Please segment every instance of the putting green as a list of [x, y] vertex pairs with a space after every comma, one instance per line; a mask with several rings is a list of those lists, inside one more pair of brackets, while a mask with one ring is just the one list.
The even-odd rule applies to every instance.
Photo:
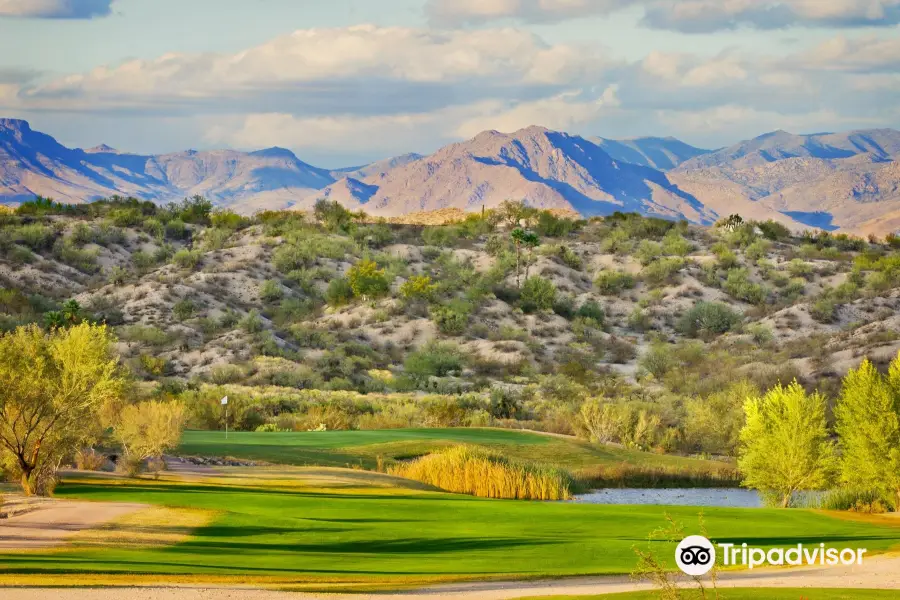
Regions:
[[[58, 489], [59, 497], [148, 504], [218, 511], [217, 519], [197, 529], [190, 539], [173, 545], [140, 549], [69, 548], [52, 552], [0, 553], [0, 574], [151, 574], [267, 578], [295, 582], [326, 581], [395, 583], [495, 577], [529, 577], [630, 573], [635, 565], [634, 545], [644, 545], [650, 532], [665, 525], [665, 513], [684, 523], [687, 532], [696, 533], [699, 509], [682, 507], [615, 506], [487, 500], [421, 490], [410, 482], [367, 472], [317, 468], [277, 470], [270, 478], [248, 479], [236, 468], [222, 477], [200, 481], [87, 479], [67, 482]], [[809, 511], [718, 509], [707, 508], [702, 512], [711, 537], [718, 541], [746, 542], [763, 547], [790, 545], [798, 543], [867, 547], [872, 554], [900, 544], [900, 528], [842, 519]], [[673, 555], [672, 544], [654, 543], [662, 558]]]

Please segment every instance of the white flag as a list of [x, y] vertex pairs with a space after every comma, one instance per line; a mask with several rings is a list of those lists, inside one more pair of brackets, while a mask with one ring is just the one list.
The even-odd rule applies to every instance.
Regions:
[[228, 403], [228, 397], [226, 396], [221, 399], [221, 404], [223, 405], [227, 405]]

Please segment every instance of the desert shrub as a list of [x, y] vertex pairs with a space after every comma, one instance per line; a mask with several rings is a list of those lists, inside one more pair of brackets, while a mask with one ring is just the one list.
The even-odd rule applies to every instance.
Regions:
[[764, 325], [757, 323], [746, 326], [746, 331], [753, 339], [756, 343], [761, 345], [766, 344], [774, 340], [774, 335], [771, 329]]
[[50, 227], [36, 223], [34, 224], [22, 225], [13, 231], [13, 240], [24, 245], [36, 252], [49, 249], [53, 244], [55, 237], [55, 231]]
[[431, 277], [426, 275], [412, 276], [400, 286], [399, 290], [401, 297], [407, 300], [414, 300], [419, 299], [429, 301], [433, 299], [438, 289], [438, 285], [433, 283]]
[[443, 248], [453, 247], [459, 242], [460, 236], [460, 231], [455, 226], [436, 226], [434, 227], [426, 227], [422, 232], [422, 240], [427, 245]]
[[456, 299], [444, 305], [435, 305], [430, 308], [430, 314], [431, 318], [442, 333], [449, 335], [461, 335], [467, 328], [473, 307], [466, 301]]
[[189, 298], [184, 298], [174, 304], [172, 310], [173, 316], [180, 321], [185, 321], [193, 317], [197, 310], [197, 305]]
[[559, 217], [548, 211], [541, 211], [538, 215], [534, 228], [535, 232], [542, 237], [554, 237], [561, 238], [566, 237], [581, 227], [579, 221], [562, 217]]
[[538, 276], [531, 276], [523, 283], [521, 291], [521, 301], [523, 309], [527, 312], [535, 310], [551, 310], [556, 298], [557, 290], [553, 282], [545, 278]]
[[714, 302], [699, 302], [681, 316], [678, 321], [677, 327], [680, 332], [691, 337], [706, 337], [724, 333], [730, 330], [741, 322], [742, 317], [726, 305]]
[[575, 314], [578, 317], [592, 320], [600, 326], [604, 323], [605, 317], [605, 312], [602, 306], [597, 302], [593, 300], [587, 300], [579, 307]]
[[758, 239], [747, 247], [745, 250], [745, 255], [750, 259], [756, 261], [766, 257], [771, 248], [771, 243], [764, 239]]
[[605, 270], [598, 273], [594, 283], [602, 295], [616, 295], [627, 289], [632, 289], [635, 285], [635, 279], [631, 274], [621, 271]]
[[123, 340], [146, 344], [153, 346], [163, 346], [172, 341], [171, 336], [160, 328], [153, 326], [132, 325], [124, 328], [119, 331], [119, 335]]
[[834, 322], [837, 316], [837, 305], [834, 299], [826, 295], [815, 301], [809, 308], [809, 313], [812, 318], [821, 323], [830, 323]]
[[788, 263], [787, 268], [788, 273], [793, 277], [809, 279], [814, 273], [812, 265], [801, 259], [793, 259]]
[[649, 329], [652, 324], [652, 319], [646, 311], [639, 307], [635, 307], [629, 316], [627, 322], [629, 329], [638, 332], [643, 332]]
[[264, 328], [263, 322], [259, 314], [256, 310], [250, 310], [247, 314], [239, 323], [240, 327], [246, 332], [252, 334], [261, 332]]
[[94, 250], [85, 250], [81, 249], [69, 239], [61, 238], [54, 244], [53, 251], [56, 258], [60, 261], [84, 273], [96, 273], [100, 268], [97, 262], [98, 253]]
[[787, 239], [791, 237], [791, 230], [782, 224], [774, 221], [770, 219], [764, 222], [758, 222], [756, 225], [766, 239], [774, 241], [779, 241]]
[[187, 238], [190, 232], [184, 222], [179, 219], [174, 219], [169, 221], [165, 225], [165, 238], [172, 240], [183, 240]]
[[672, 347], [669, 344], [658, 342], [652, 344], [641, 357], [638, 364], [641, 369], [657, 379], [661, 379], [672, 369], [677, 365], [677, 360], [672, 351]]
[[554, 301], [552, 309], [554, 313], [566, 319], [572, 319], [576, 313], [574, 297], [570, 294], [557, 294], [556, 298]]
[[236, 231], [248, 227], [252, 221], [247, 218], [228, 210], [216, 210], [210, 216], [210, 223], [214, 228], [225, 229], [232, 231]]
[[573, 481], [571, 475], [560, 469], [545, 467], [530, 463], [514, 462], [498, 454], [479, 448], [458, 446], [419, 458], [409, 463], [396, 465], [390, 469], [391, 474], [425, 483], [451, 492], [469, 494], [477, 497], [536, 500], [564, 500], [572, 497]]
[[371, 260], [365, 259], [358, 262], [350, 268], [347, 274], [347, 278], [355, 296], [363, 298], [377, 298], [386, 294], [390, 291], [390, 283], [386, 274], [385, 269], [379, 269], [377, 263]]
[[737, 299], [742, 300], [751, 304], [761, 304], [766, 298], [769, 292], [761, 285], [750, 281], [748, 270], [743, 268], [736, 268], [729, 270], [723, 288], [728, 294]]
[[685, 264], [684, 258], [676, 257], [669, 258], [661, 258], [654, 261], [642, 269], [641, 276], [643, 280], [652, 286], [658, 286], [673, 283], [675, 277], [680, 270], [684, 268]]
[[328, 304], [332, 306], [341, 306], [350, 302], [354, 296], [352, 287], [348, 279], [344, 277], [338, 277], [331, 280], [327, 288], [325, 295]]
[[280, 301], [284, 296], [284, 291], [280, 283], [276, 280], [269, 279], [262, 283], [259, 294], [262, 301], [268, 303], [274, 303]]
[[461, 371], [465, 363], [464, 356], [458, 347], [454, 344], [432, 341], [421, 348], [408, 354], [404, 363], [404, 370], [406, 374], [419, 380], [424, 380], [430, 377], [443, 377], [455, 372]]
[[635, 257], [645, 266], [651, 263], [661, 257], [663, 253], [662, 246], [660, 243], [648, 240], [643, 240], [638, 246], [637, 250], [635, 252]]
[[162, 376], [167, 374], [170, 370], [170, 363], [164, 358], [141, 353], [139, 359], [141, 366], [148, 375], [153, 376]]
[[692, 245], [681, 233], [676, 230], [672, 230], [663, 237], [662, 247], [662, 251], [665, 255], [686, 257], [693, 249]]
[[635, 243], [629, 236], [627, 232], [621, 229], [614, 229], [601, 241], [600, 246], [601, 251], [605, 253], [627, 254], [633, 251]]
[[737, 255], [725, 244], [720, 242], [712, 246], [711, 251], [717, 258], [717, 262], [719, 267], [727, 270], [736, 267], [739, 263]]
[[353, 214], [337, 202], [321, 199], [315, 203], [314, 210], [315, 218], [327, 229], [332, 232], [345, 231], [349, 231], [353, 222]]
[[194, 251], [183, 249], [175, 253], [172, 259], [174, 264], [183, 269], [195, 269], [199, 263], [202, 257], [201, 253], [198, 251]]
[[203, 235], [203, 247], [206, 252], [223, 249], [233, 233], [231, 230], [219, 228], [210, 228], [205, 231]]

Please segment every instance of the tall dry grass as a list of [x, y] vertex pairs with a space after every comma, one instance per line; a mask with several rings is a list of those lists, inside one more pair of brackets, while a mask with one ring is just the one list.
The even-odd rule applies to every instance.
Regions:
[[613, 488], [723, 488], [740, 487], [741, 477], [737, 469], [726, 467], [710, 467], [703, 469], [689, 470], [682, 467], [650, 465], [637, 465], [623, 463], [614, 465], [599, 465], [576, 471], [575, 478], [579, 486], [590, 489]]
[[450, 492], [461, 493], [487, 498], [541, 500], [564, 500], [572, 497], [573, 479], [565, 470], [528, 463], [514, 462], [498, 454], [479, 448], [467, 446], [455, 446], [450, 448], [418, 458], [408, 463], [396, 465], [389, 470], [391, 474], [425, 483]]

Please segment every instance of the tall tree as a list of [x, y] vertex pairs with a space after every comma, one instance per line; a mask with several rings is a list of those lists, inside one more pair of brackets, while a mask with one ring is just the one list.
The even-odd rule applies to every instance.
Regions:
[[836, 426], [842, 449], [841, 478], [844, 483], [860, 488], [876, 490], [895, 498], [896, 510], [900, 512], [900, 354], [891, 364], [887, 377], [881, 375], [870, 361], [864, 360], [858, 369], [849, 371], [843, 381], [842, 394], [835, 408]]
[[103, 409], [119, 399], [124, 381], [117, 375], [117, 362], [110, 354], [111, 339], [106, 327], [84, 323], [70, 328], [56, 329], [47, 334], [36, 326], [21, 327], [0, 337], [0, 457], [7, 466], [20, 474], [23, 490], [28, 495], [41, 491], [41, 477], [53, 473], [55, 464], [63, 454], [92, 442], [99, 433]]
[[525, 279], [527, 280], [529, 276], [530, 267], [533, 262], [533, 258], [534, 250], [540, 246], [540, 238], [535, 232], [527, 231], [521, 241], [528, 251], [525, 267]]
[[821, 489], [828, 484], [835, 467], [834, 446], [828, 435], [825, 414], [825, 398], [817, 393], [809, 394], [795, 381], [786, 388], [778, 385], [762, 397], [751, 397], [745, 402], [746, 423], [742, 430], [738, 465], [744, 476], [743, 486], [761, 491], [768, 503], [788, 507], [793, 494], [798, 491]]
[[516, 228], [511, 232], [510, 236], [516, 251], [516, 286], [517, 288], [521, 287], [520, 282], [521, 249], [522, 245], [524, 245], [527, 235], [526, 231], [520, 228]]
[[130, 474], [137, 474], [143, 460], [150, 458], [160, 458], [165, 451], [178, 445], [182, 434], [185, 420], [185, 408], [182, 403], [174, 400], [169, 402], [149, 401], [127, 406], [123, 409], [114, 429], [115, 438], [122, 444], [125, 462]]

